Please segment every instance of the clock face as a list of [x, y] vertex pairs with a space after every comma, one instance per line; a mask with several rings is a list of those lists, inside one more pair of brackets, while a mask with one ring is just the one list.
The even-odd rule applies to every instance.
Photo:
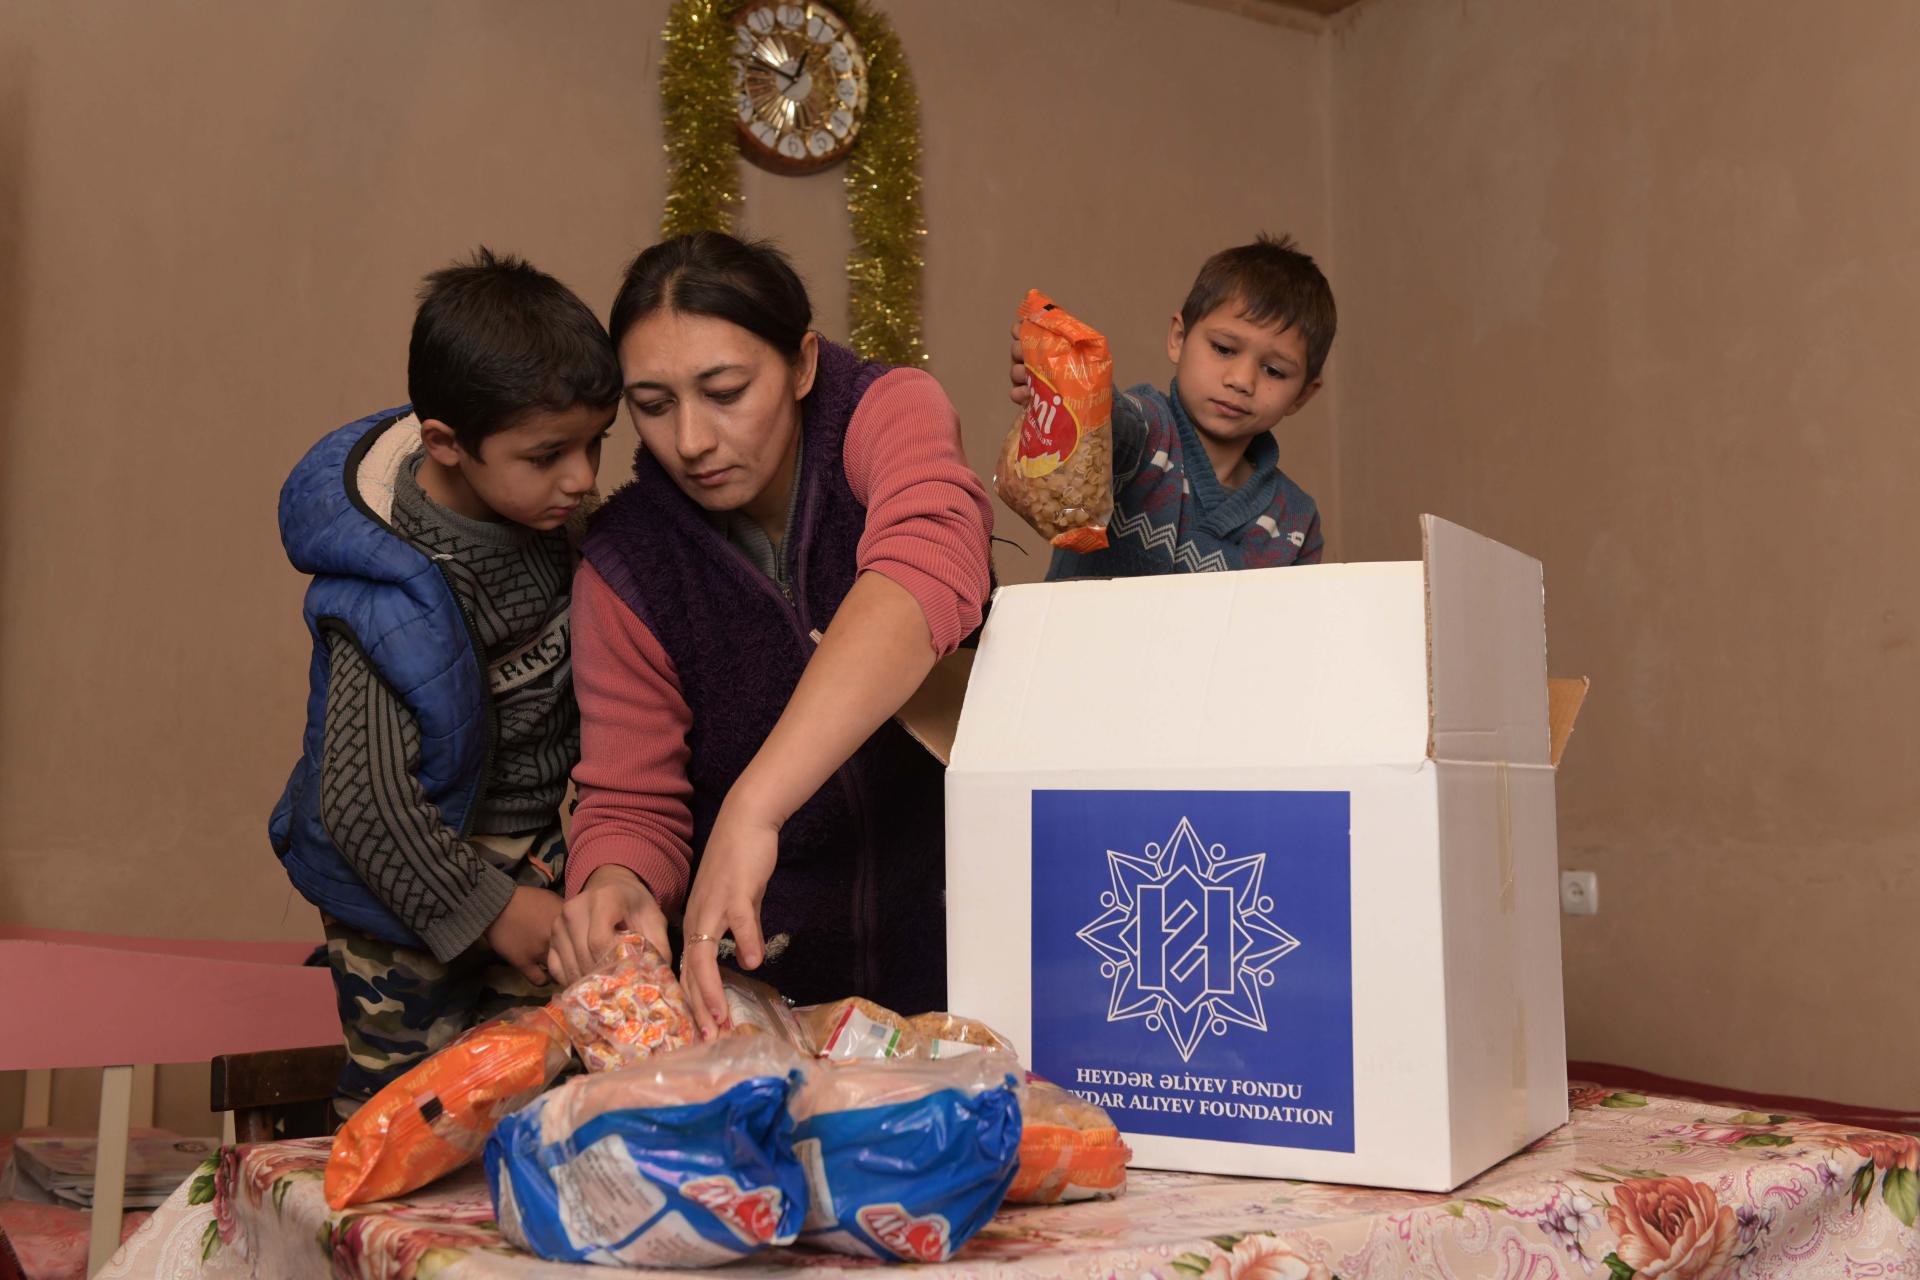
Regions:
[[824, 168], [843, 158], [855, 142], [867, 102], [867, 72], [862, 48], [838, 13], [818, 0], [801, 3], [747, 3], [736, 13], [731, 54], [736, 115], [743, 152], [758, 164], [782, 173], [804, 173]]

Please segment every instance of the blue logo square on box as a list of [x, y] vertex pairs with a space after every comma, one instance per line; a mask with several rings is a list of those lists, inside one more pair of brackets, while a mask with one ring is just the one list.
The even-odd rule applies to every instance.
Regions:
[[1035, 1072], [1106, 1107], [1124, 1132], [1346, 1152], [1353, 1150], [1350, 795], [1344, 792], [1037, 790], [1032, 793], [1032, 1004]]

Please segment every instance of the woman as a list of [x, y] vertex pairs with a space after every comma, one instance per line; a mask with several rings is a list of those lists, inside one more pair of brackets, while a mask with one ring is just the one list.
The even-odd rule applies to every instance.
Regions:
[[890, 720], [935, 664], [978, 625], [989, 590], [990, 500], [962, 454], [955, 411], [929, 374], [870, 363], [813, 333], [806, 289], [778, 250], [709, 231], [652, 246], [629, 266], [611, 316], [628, 408], [641, 440], [634, 482], [612, 497], [587, 536], [574, 596], [573, 658], [583, 731], [564, 911], [555, 927], [549, 969], [563, 981], [579, 973], [621, 929], [640, 929], [666, 950], [665, 915], [684, 902], [682, 976], [705, 1036], [727, 1021], [717, 962], [720, 939], [732, 935], [740, 962], [803, 1003], [858, 993], [909, 1014], [943, 1004], [945, 983], [942, 773], [937, 763]]

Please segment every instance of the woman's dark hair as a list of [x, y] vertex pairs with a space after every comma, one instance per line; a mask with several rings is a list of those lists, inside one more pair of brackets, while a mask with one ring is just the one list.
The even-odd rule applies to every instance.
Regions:
[[641, 252], [627, 268], [611, 312], [609, 328], [616, 346], [632, 326], [660, 309], [724, 320], [755, 334], [791, 360], [798, 355], [811, 321], [811, 305], [804, 285], [784, 254], [769, 241], [744, 242], [724, 233], [709, 230], [664, 240]]
[[418, 417], [446, 422], [464, 449], [477, 453], [486, 437], [515, 425], [530, 410], [562, 412], [581, 404], [609, 409], [619, 402], [621, 382], [617, 356], [607, 334], [589, 308], [558, 281], [519, 258], [481, 247], [469, 258], [426, 276], [411, 336], [408, 369], [409, 396]]

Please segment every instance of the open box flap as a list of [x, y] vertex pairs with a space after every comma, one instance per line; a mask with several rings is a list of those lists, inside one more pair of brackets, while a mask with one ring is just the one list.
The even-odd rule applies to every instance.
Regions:
[[1539, 562], [1447, 521], [1424, 516], [1422, 562], [1369, 563], [1014, 586], [999, 591], [978, 652], [961, 651], [941, 662], [896, 718], [940, 761], [973, 771], [1008, 772], [1062, 767], [1201, 767], [1222, 763], [1279, 767], [1412, 762], [1427, 758], [1543, 766], [1558, 762], [1586, 689], [1584, 678], [1547, 690], [1543, 578]]
[[1563, 677], [1548, 679], [1548, 707], [1551, 763], [1557, 769], [1591, 684], [1589, 677]]
[[974, 661], [976, 650], [964, 647], [936, 663], [922, 684], [894, 717], [908, 733], [943, 765], [950, 763], [954, 741]]
[[1540, 562], [1473, 532], [1431, 515], [1421, 516], [1426, 585], [1430, 728], [1427, 752], [1433, 759], [1543, 766], [1550, 764], [1543, 577]]

